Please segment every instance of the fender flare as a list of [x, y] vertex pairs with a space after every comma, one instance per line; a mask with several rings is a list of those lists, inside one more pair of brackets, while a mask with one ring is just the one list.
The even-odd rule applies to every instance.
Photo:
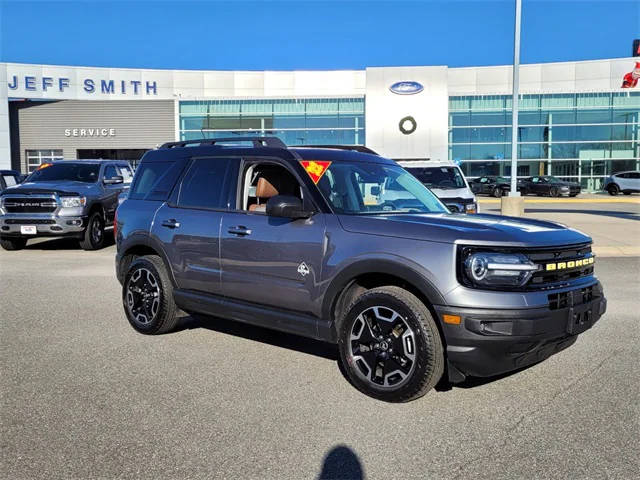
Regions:
[[147, 232], [131, 234], [119, 247], [119, 251], [117, 255], [117, 268], [120, 276], [124, 279], [125, 272], [120, 272], [120, 265], [129, 250], [138, 247], [147, 247], [152, 249], [156, 252], [163, 262], [174, 287], [178, 289], [175, 277], [168, 258], [160, 242], [154, 238], [149, 236]]
[[377, 273], [381, 274], [392, 275], [401, 279], [414, 287], [420, 291], [432, 305], [442, 305], [446, 303], [441, 293], [427, 277], [416, 269], [394, 260], [388, 259], [381, 259], [367, 258], [355, 262], [342, 269], [334, 278], [325, 292], [322, 308], [322, 318], [332, 321], [332, 309], [338, 296], [349, 283], [358, 276], [365, 274], [373, 274]]

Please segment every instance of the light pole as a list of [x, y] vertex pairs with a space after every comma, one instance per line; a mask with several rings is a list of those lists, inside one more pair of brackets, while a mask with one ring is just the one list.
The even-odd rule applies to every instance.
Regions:
[[512, 90], [512, 136], [511, 145], [512, 149], [511, 160], [511, 173], [510, 192], [508, 197], [502, 199], [502, 207], [501, 209], [503, 214], [520, 216], [524, 213], [524, 204], [520, 194], [517, 189], [517, 173], [518, 151], [518, 113], [519, 81], [520, 45], [521, 15], [521, 0], [515, 0], [515, 22], [514, 45], [513, 75]]

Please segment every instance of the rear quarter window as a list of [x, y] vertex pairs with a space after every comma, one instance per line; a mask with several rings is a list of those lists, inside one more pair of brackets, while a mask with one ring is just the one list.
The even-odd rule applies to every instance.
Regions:
[[184, 166], [184, 162], [180, 161], [166, 162], [157, 162], [142, 162], [136, 171], [130, 191], [128, 195], [128, 199], [141, 200], [150, 200], [163, 201], [167, 199], [173, 188]]

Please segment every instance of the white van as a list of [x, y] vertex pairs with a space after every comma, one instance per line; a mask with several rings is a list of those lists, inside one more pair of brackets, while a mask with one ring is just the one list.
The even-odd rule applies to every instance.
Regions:
[[454, 213], [478, 213], [479, 211], [477, 200], [461, 170], [458, 166], [449, 161], [411, 160], [400, 160], [396, 162], [413, 175], [428, 188]]

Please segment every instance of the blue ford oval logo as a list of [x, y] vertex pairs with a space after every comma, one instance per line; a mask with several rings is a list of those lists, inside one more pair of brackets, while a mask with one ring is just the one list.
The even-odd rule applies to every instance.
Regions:
[[405, 95], [416, 94], [420, 92], [424, 89], [423, 85], [417, 82], [413, 81], [402, 81], [394, 83], [390, 87], [390, 91], [397, 94]]

